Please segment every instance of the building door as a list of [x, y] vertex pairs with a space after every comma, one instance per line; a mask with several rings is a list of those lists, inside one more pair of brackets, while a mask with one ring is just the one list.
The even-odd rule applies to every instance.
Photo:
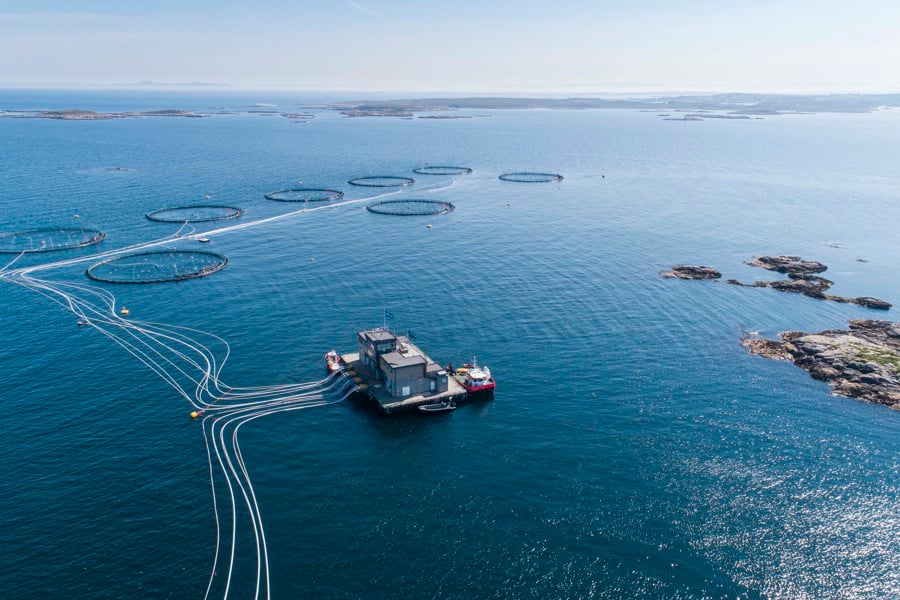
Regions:
[[410, 387], [408, 386], [402, 386], [401, 396], [405, 397], [410, 395]]

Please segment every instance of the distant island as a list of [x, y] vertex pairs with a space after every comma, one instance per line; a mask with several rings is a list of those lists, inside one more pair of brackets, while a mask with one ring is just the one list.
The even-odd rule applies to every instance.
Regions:
[[[331, 104], [298, 104], [305, 112], [281, 112], [271, 104], [258, 103], [236, 111], [268, 116], [280, 114], [296, 123], [311, 119], [315, 116], [305, 111], [313, 109], [337, 111], [348, 117], [389, 117], [407, 119], [454, 120], [487, 117], [491, 114], [458, 114], [460, 110], [513, 110], [536, 109], [558, 110], [631, 109], [654, 114], [663, 121], [700, 122], [711, 119], [728, 120], [748, 120], [781, 115], [825, 113], [867, 113], [900, 107], [900, 94], [854, 94], [798, 95], [726, 93], [722, 94], [619, 98], [546, 98], [485, 97], [431, 98], [340, 102]], [[115, 112], [106, 113], [80, 109], [46, 110], [0, 110], [0, 117], [70, 120], [100, 120], [145, 117], [183, 117], [194, 118], [233, 112], [218, 106], [209, 108], [218, 112], [205, 113], [176, 109]], [[143, 81], [143, 85], [169, 85]]]
[[[709, 118], [741, 119], [788, 114], [821, 113], [866, 113], [887, 108], [900, 107], [900, 94], [846, 94], [802, 95], [725, 93], [723, 94], [668, 96], [616, 99], [602, 98], [536, 98], [480, 97], [407, 99], [333, 103], [326, 107], [350, 117], [364, 117], [368, 116], [409, 118], [420, 112], [437, 112], [464, 109], [635, 109], [659, 112], [661, 118], [682, 121], [700, 121]], [[689, 113], [675, 118], [671, 113]]]
[[[199, 112], [182, 109], [170, 109], [143, 111], [104, 112], [81, 109], [29, 110], [0, 111], [0, 118], [37, 119], [46, 119], [80, 121], [89, 121], [119, 119], [155, 117], [200, 118], [216, 115], [222, 115], [235, 114], [235, 111], [224, 110], [220, 107], [209, 107], [210, 112]], [[265, 117], [280, 116], [290, 120], [294, 123], [304, 123], [315, 118], [315, 114], [307, 112], [282, 112], [269, 107], [274, 106], [260, 104], [243, 110], [239, 112]]]
[[134, 111], [110, 113], [103, 113], [80, 109], [64, 109], [60, 110], [48, 110], [29, 112], [6, 113], [0, 116], [10, 118], [23, 118], [90, 121], [140, 117], [170, 117], [199, 118], [205, 116], [192, 111], [177, 109], [169, 109], [149, 111]]

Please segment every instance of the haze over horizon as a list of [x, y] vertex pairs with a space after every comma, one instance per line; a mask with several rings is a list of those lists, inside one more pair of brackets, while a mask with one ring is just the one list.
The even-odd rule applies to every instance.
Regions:
[[268, 89], [466, 94], [585, 94], [737, 91], [799, 93], [900, 91], [900, 49], [893, 24], [900, 22], [900, 5], [883, 0], [863, 0], [850, 10], [837, 0], [798, 0], [789, 6], [770, 0], [753, 4], [696, 0], [677, 5], [656, 0], [640, 0], [621, 6], [577, 0], [554, 4], [525, 0], [512, 7], [496, 2], [462, 2], [450, 7], [444, 3], [391, 0], [346, 0], [323, 5], [302, 0], [263, 0], [253, 3], [231, 0], [186, 3], [162, 0], [149, 6], [129, 6], [109, 0], [85, 0], [75, 8], [60, 0], [37, 0], [26, 5], [0, 0], [0, 87], [138, 87], [150, 89], [217, 84], [236, 90]]

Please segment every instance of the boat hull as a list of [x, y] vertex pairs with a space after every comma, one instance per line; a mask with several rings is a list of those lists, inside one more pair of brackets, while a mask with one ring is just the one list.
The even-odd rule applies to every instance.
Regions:
[[418, 406], [418, 411], [423, 414], [440, 414], [454, 411], [457, 407], [454, 402], [444, 402], [446, 403], [429, 404]]
[[462, 384], [468, 394], [473, 395], [475, 394], [492, 393], [496, 387], [495, 383], [492, 378], [489, 382], [483, 384], [477, 385], [468, 384], [464, 382]]

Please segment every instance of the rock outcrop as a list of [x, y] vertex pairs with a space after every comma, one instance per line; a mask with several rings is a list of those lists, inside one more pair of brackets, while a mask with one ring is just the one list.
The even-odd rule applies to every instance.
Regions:
[[848, 330], [828, 330], [813, 334], [796, 331], [781, 332], [781, 342], [753, 336], [743, 336], [742, 343], [751, 353], [773, 359], [788, 360], [807, 371], [812, 377], [828, 382], [834, 393], [884, 405], [900, 410], [900, 323], [880, 320], [861, 320], [850, 321]]
[[815, 261], [809, 261], [797, 256], [792, 256], [783, 255], [779, 256], [756, 256], [753, 261], [745, 263], [749, 265], [800, 277], [823, 272], [827, 270], [827, 266], [822, 263]]
[[690, 266], [678, 265], [672, 267], [672, 271], [665, 271], [659, 274], [667, 278], [675, 278], [695, 280], [708, 279], [718, 279], [722, 277], [722, 273], [712, 267], [702, 266]]
[[[878, 309], [887, 310], [891, 308], [892, 304], [876, 298], [870, 297], [858, 297], [850, 299], [852, 302], [861, 306]], [[827, 297], [833, 300], [841, 297]]]
[[875, 298], [866, 296], [860, 297], [843, 297], [825, 293], [835, 282], [815, 274], [826, 271], [828, 266], [816, 261], [808, 261], [796, 256], [758, 256], [746, 264], [789, 275], [789, 280], [761, 281], [746, 283], [733, 279], [726, 280], [728, 284], [750, 287], [767, 287], [781, 291], [798, 293], [811, 297], [845, 303], [852, 303], [874, 309], [887, 310], [892, 307], [891, 303]]

